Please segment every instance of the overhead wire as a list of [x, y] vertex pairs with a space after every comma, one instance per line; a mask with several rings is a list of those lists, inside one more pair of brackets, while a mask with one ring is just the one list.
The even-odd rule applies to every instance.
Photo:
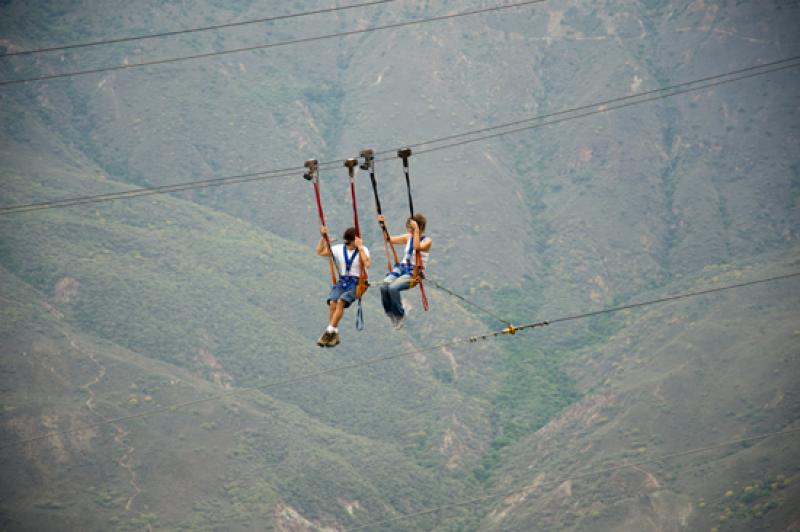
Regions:
[[[187, 190], [191, 188], [215, 186], [219, 186], [223, 184], [230, 184], [234, 182], [245, 182], [253, 180], [261, 180], [271, 178], [283, 177], [294, 174], [298, 169], [292, 168], [286, 168], [288, 169], [268, 171], [259, 173], [246, 174], [224, 178], [218, 178], [197, 182], [184, 183], [144, 189], [139, 189], [131, 191], [125, 191], [81, 198], [76, 198], [64, 200], [47, 202], [7, 208], [0, 210], [0, 214], [4, 214], [7, 211], [19, 212], [24, 208], [46, 208], [74, 205], [98, 201], [109, 201], [113, 199], [120, 199], [134, 193], [137, 196], [173, 192], [183, 190]], [[688, 294], [667, 298], [653, 302], [642, 303], [598, 311], [581, 315], [540, 322], [531, 323], [517, 327], [513, 327], [509, 321], [501, 318], [488, 310], [445, 288], [441, 284], [436, 283], [437, 287], [447, 292], [468, 304], [476, 307], [511, 327], [489, 334], [470, 337], [470, 341], [476, 341], [503, 334], [512, 334], [517, 331], [526, 329], [539, 327], [563, 321], [578, 319], [605, 313], [614, 312], [627, 309], [634, 308], [659, 302], [664, 302], [718, 291], [733, 288], [779, 279], [784, 277], [780, 277], [772, 279], [756, 281], [719, 289], [713, 289], [696, 294]], [[692, 90], [697, 90], [720, 84], [734, 81], [767, 73], [778, 70], [800, 66], [800, 65], [785, 65], [772, 70], [758, 72], [732, 79], [720, 80], [713, 84], [692, 88], [666, 95], [659, 95], [657, 98], [661, 98], [678, 94]], [[737, 73], [744, 72], [759, 68], [762, 69], [766, 66], [781, 64], [798, 58], [789, 58], [789, 59], [777, 61], [763, 65], [756, 66], [738, 70]], [[209, 398], [202, 399], [165, 407], [169, 409], [183, 407], [204, 402], [210, 400]], [[696, 81], [686, 82], [667, 88], [648, 91], [648, 93], [659, 92], [696, 83], [703, 80], [694, 80]], [[432, 148], [424, 151], [432, 151], [479, 140], [483, 140], [484, 137], [480, 139], [471, 139], [441, 147]], [[101, 422], [102, 424], [127, 420], [132, 419], [146, 413], [138, 414]], [[612, 110], [624, 107], [624, 106], [611, 107], [613, 108], [596, 110], [590, 113], [568, 118], [569, 119], [581, 118], [590, 114]], [[641, 98], [642, 94], [618, 98], [612, 101], [621, 101], [632, 98]], [[449, 343], [435, 346], [428, 349], [436, 349], [453, 345]], [[496, 129], [503, 126], [493, 126], [490, 128], [485, 128], [476, 131], [486, 131], [492, 129]], [[447, 137], [445, 138], [455, 138], [466, 135], [473, 134], [475, 132]], [[632, 105], [646, 101], [651, 101], [656, 98], [646, 100], [627, 104], [626, 106]], [[548, 125], [566, 120], [561, 119], [550, 123], [533, 126]], [[234, 393], [242, 393], [250, 389], [238, 389]], [[718, 75], [704, 79], [716, 79], [725, 75]], [[407, 353], [399, 355], [393, 355], [391, 358], [398, 356], [407, 356]], [[565, 113], [569, 111], [562, 111], [549, 116]], [[333, 164], [336, 162], [332, 161], [321, 165]], [[157, 409], [151, 413], [157, 413], [163, 410]], [[215, 398], [220, 398], [230, 394], [225, 394], [222, 396], [215, 396]], [[590, 106], [583, 106], [575, 109], [587, 108]], [[601, 103], [592, 105], [592, 106], [605, 105]], [[34, 441], [40, 438], [35, 438], [27, 441]], [[423, 144], [431, 143], [435, 141], [429, 141]], [[282, 382], [273, 385], [286, 384]], [[412, 352], [419, 353], [419, 349]], [[503, 132], [502, 134], [507, 134], [511, 132]], [[788, 276], [789, 277], [796, 275], [796, 273]], [[490, 136], [492, 137], [499, 135], [495, 134]], [[379, 361], [385, 360], [382, 357]], [[529, 127], [521, 129], [531, 129]], [[67, 201], [72, 203], [67, 205]], [[261, 389], [264, 387], [259, 387], [256, 389]], [[520, 123], [519, 120], [514, 123]]]
[[[423, 154], [447, 149], [471, 143], [587, 117], [687, 93], [789, 69], [800, 67], [800, 55], [680, 83], [636, 94], [619, 97], [532, 117], [411, 144], [412, 147], [425, 146], [455, 139], [464, 139], [448, 144], [415, 150], [415, 154]], [[124, 191], [0, 207], [0, 216], [56, 208], [67, 207], [195, 189], [251, 182], [291, 176], [304, 171], [302, 166], [272, 170], [267, 170], [238, 175], [152, 187], [146, 187]], [[342, 159], [318, 163], [321, 171], [340, 167]], [[531, 125], [485, 135], [480, 134], [495, 131], [530, 122], [539, 122]], [[397, 152], [393, 149], [380, 151], [375, 155], [386, 155]], [[390, 161], [395, 157], [381, 157], [375, 161]], [[576, 116], [572, 113], [592, 109]], [[612, 105], [621, 102], [628, 102], [621, 105]], [[560, 117], [555, 120], [546, 119]]]
[[[74, 433], [106, 424], [134, 419], [255, 390], [260, 390], [296, 382], [327, 374], [356, 368], [388, 360], [463, 343], [462, 339], [429, 347], [329, 369], [266, 385], [239, 389], [228, 393], [167, 406], [146, 412], [112, 419], [66, 431], [51, 433], [1, 446], [2, 449], [59, 435]], [[268, 171], [144, 189], [20, 206], [17, 208], [70, 206], [97, 201], [105, 201], [209, 187], [283, 177], [295, 174], [297, 168]], [[287, 45], [404, 26], [538, 3], [544, 0], [526, 2], [440, 17], [317, 37], [178, 58], [18, 80], [0, 81], [0, 85], [6, 85], [114, 70], [119, 70]], [[593, 111], [576, 116], [422, 150], [416, 153], [427, 153], [487, 139], [602, 113], [689, 92], [799, 66], [792, 64], [766, 71], [755, 73], [644, 99], [645, 95], [670, 90], [665, 88], [553, 113], [550, 117], [636, 98], [641, 101]], [[513, 327], [514, 332], [616, 312], [729, 290], [799, 276], [799, 272], [789, 274], [627, 305]], [[0, 57], [29, 54], [145, 39], [196, 32], [353, 8], [390, 2], [394, 0], [382, 0], [374, 2], [236, 23], [156, 34], [2, 54]], [[551, 485], [676, 458], [723, 448], [737, 444], [800, 432], [800, 428], [754, 436], [675, 453], [633, 463], [624, 464], [542, 484]], [[485, 496], [365, 524], [348, 530], [359, 530], [404, 519], [408, 519], [490, 499], [519, 493], [530, 488], [526, 487]], [[512, 323], [431, 280], [436, 287], [508, 325]], [[430, 144], [476, 134], [469, 132], [424, 142], [412, 146]], [[494, 333], [470, 337], [470, 343], [509, 333], [506, 329]], [[539, 117], [476, 130], [487, 131], [510, 127]], [[739, 72], [765, 68], [767, 64], [734, 71]], [[670, 89], [695, 83], [706, 80], [697, 80], [676, 85]], [[770, 64], [774, 64], [799, 59], [795, 57]], [[0, 210], [1, 215], [13, 207]]]
[[627, 305], [526, 324], [516, 327], [510, 326], [502, 330], [480, 335], [455, 339], [425, 347], [393, 353], [370, 359], [325, 369], [262, 385], [240, 388], [202, 398], [167, 405], [143, 412], [106, 419], [61, 431], [53, 431], [32, 437], [0, 442], [0, 450], [6, 449], [55, 437], [68, 435], [94, 429], [104, 425], [143, 418], [158, 414], [254, 391], [261, 391], [309, 380], [331, 374], [344, 372], [392, 360], [411, 356], [457, 345], [485, 340], [504, 335], [512, 335], [519, 331], [537, 328], [558, 323], [583, 319], [601, 314], [618, 312], [624, 310], [644, 307], [687, 298], [694, 297], [792, 278], [800, 276], [800, 272], [791, 273], [698, 291], [685, 293]]
[[436, 280], [426, 277], [425, 280], [436, 288], [465, 303], [468, 305], [473, 307], [485, 314], [507, 325], [512, 325], [511, 322], [501, 317], [494, 312], [472, 301], [450, 289], [444, 286]]
[[800, 62], [779, 66], [763, 71], [746, 74], [736, 77], [709, 82], [699, 86], [678, 90], [672, 90], [666, 93], [660, 94], [643, 99], [639, 97], [632, 101], [618, 105], [608, 106], [601, 105], [598, 109], [582, 113], [509, 130], [482, 136], [478, 138], [461, 140], [440, 146], [416, 150], [415, 154], [419, 155], [439, 151], [512, 134], [540, 128], [565, 122], [584, 118], [630, 107], [700, 90], [703, 90], [734, 82], [784, 70], [800, 67]]
[[[584, 473], [543, 482], [538, 484], [537, 488], [560, 485], [568, 481], [579, 480], [615, 472], [622, 470], [660, 462], [673, 459], [722, 449], [737, 445], [763, 440], [768, 438], [793, 434], [800, 432], [800, 428], [795, 428], [726, 441], [715, 444], [662, 455], [657, 457], [595, 470]], [[503, 491], [439, 506], [416, 512], [412, 512], [381, 520], [371, 522], [345, 529], [349, 531], [363, 530], [369, 528], [390, 523], [424, 516], [458, 507], [471, 505], [481, 502], [514, 495], [531, 490], [530, 485], [511, 490]]]
[[[68, 207], [126, 199], [198, 189], [209, 188], [221, 186], [297, 176], [297, 174], [305, 170], [302, 166], [279, 169], [259, 171], [243, 174], [163, 185], [139, 188], [93, 195], [52, 200], [0, 208], [0, 215], [21, 213], [54, 208]], [[340, 166], [340, 161], [329, 161], [319, 164], [321, 170], [331, 170]]]
[[544, 320], [513, 327], [511, 331], [505, 330], [471, 337], [470, 341], [474, 342], [506, 334], [513, 334], [518, 331], [543, 327], [564, 322], [586, 319], [591, 317], [665, 303], [687, 298], [701, 296], [719, 292], [751, 286], [764, 283], [787, 279], [800, 276], [800, 272], [793, 273], [776, 276], [698, 291], [675, 295], [648, 301], [623, 305], [595, 311], [548, 320]]
[[56, 208], [69, 207], [127, 199], [199, 189], [209, 188], [227, 185], [289, 177], [297, 174], [301, 168], [256, 172], [210, 179], [149, 187], [140, 188], [94, 195], [33, 203], [23, 205], [0, 208], [0, 215], [23, 213]]
[[38, 48], [34, 49], [13, 51], [0, 54], [0, 58], [35, 54], [49, 52], [70, 50], [88, 47], [137, 41], [189, 34], [271, 22], [348, 10], [393, 2], [397, 0], [377, 0], [368, 2], [301, 12], [220, 24], [208, 26], [125, 37], [114, 38], [87, 42]]
[[[717, 74], [671, 85], [666, 87], [658, 88], [619, 97], [613, 98], [549, 113], [534, 117], [526, 118], [493, 126], [486, 127], [471, 131], [437, 138], [426, 141], [408, 144], [409, 147], [414, 148], [431, 144], [435, 144], [450, 140], [510, 127], [538, 120], [543, 120], [590, 109], [607, 106], [617, 103], [645, 97], [651, 95], [666, 92], [670, 92], [674, 90], [742, 74], [788, 63], [800, 61], [800, 54], [782, 59], [732, 70], [721, 74]], [[383, 155], [393, 153], [392, 149], [376, 153]], [[774, 72], [771, 70], [762, 74]], [[733, 81], [746, 78], [737, 78]]]
[[149, 66], [161, 65], [233, 54], [300, 44], [398, 28], [427, 23], [521, 7], [545, 2], [546, 0], [527, 0], [525, 1], [439, 16], [342, 32], [295, 39], [277, 42], [177, 57], [82, 70], [17, 79], [0, 81], [0, 87], [26, 83], [42, 81], [100, 73], [134, 69]]

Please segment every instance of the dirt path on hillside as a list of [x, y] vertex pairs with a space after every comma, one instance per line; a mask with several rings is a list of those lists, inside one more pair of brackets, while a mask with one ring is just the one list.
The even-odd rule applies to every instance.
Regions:
[[[125, 511], [133, 512], [133, 506], [136, 499], [142, 492], [138, 482], [132, 458], [136, 448], [125, 440], [129, 434], [121, 425], [112, 422], [111, 426], [117, 431], [113, 439], [123, 452], [122, 457], [115, 461], [120, 467], [126, 471], [133, 492], [128, 498], [125, 505]], [[107, 369], [89, 349], [85, 351], [80, 348], [72, 334], [65, 333], [70, 345], [76, 352], [85, 354], [90, 359], [97, 369], [97, 373], [93, 379], [80, 387], [86, 390], [89, 395], [85, 405], [90, 412], [96, 415], [96, 394], [93, 388], [103, 380], [107, 373]]]

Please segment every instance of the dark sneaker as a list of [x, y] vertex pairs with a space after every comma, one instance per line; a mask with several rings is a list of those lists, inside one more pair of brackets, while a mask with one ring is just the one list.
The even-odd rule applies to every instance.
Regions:
[[338, 333], [334, 332], [335, 333], [330, 333], [330, 337], [327, 342], [326, 341], [325, 347], [333, 347], [337, 346], [340, 342], [340, 337]]
[[332, 333], [331, 333], [326, 330], [322, 334], [318, 341], [317, 340], [317, 345], [321, 347], [325, 347], [331, 339]]

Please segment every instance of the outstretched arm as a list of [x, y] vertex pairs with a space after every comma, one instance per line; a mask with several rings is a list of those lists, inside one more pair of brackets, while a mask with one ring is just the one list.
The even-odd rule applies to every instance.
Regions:
[[[389, 233], [389, 242], [392, 244], [406, 244], [410, 235], [408, 234], [399, 235], [395, 236], [391, 236]], [[378, 215], [378, 220], [380, 224], [385, 224], [385, 219], [383, 215]], [[388, 234], [388, 228], [387, 231]]]

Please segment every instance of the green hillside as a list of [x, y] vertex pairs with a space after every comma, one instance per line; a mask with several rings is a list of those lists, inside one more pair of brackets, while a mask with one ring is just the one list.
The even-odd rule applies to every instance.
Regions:
[[[2, 465], [5, 480], [2, 491], [4, 526], [10, 529], [45, 529], [58, 526], [74, 529], [98, 528], [103, 521], [120, 530], [140, 530], [148, 525], [160, 529], [250, 529], [266, 522], [284, 526], [306, 521], [347, 527], [363, 516], [392, 515], [459, 492], [460, 486], [412, 463], [397, 445], [352, 435], [319, 422], [298, 408], [255, 391], [147, 417], [108, 424], [3, 450]], [[4, 317], [2, 334], [4, 443], [53, 431], [70, 431], [103, 420], [149, 412], [159, 407], [218, 395], [221, 390], [190, 372], [141, 356], [106, 341], [93, 340], [69, 326], [63, 315], [40, 295], [3, 270]], [[393, 504], [382, 497], [384, 493], [404, 494]]]
[[[738, 292], [667, 305], [642, 312], [628, 312], [622, 319], [625, 325], [602, 346], [575, 352], [568, 364], [569, 372], [585, 395], [558, 418], [508, 450], [509, 459], [497, 483], [504, 489], [527, 488], [522, 494], [496, 501], [480, 528], [488, 530], [560, 529], [573, 530], [602, 529], [648, 530], [663, 527], [692, 530], [777, 530], [796, 512], [792, 501], [797, 500], [797, 435], [789, 435], [575, 480], [570, 478], [610, 467], [755, 435], [796, 427], [797, 396], [794, 391], [797, 372], [797, 283], [790, 281], [769, 287], [746, 288]], [[774, 256], [736, 269], [725, 267], [710, 268], [701, 282], [681, 283], [683, 289], [718, 282], [732, 282], [757, 273], [768, 275], [798, 267], [796, 252], [790, 260]]]
[[[376, 526], [375, 530], [788, 530], [797, 523], [797, 438], [791, 436], [596, 477], [555, 483], [606, 466], [797, 426], [797, 280], [787, 280], [634, 311], [592, 317], [488, 341], [427, 348], [503, 327], [497, 320], [428, 285], [431, 310], [423, 313], [416, 290], [406, 296], [410, 318], [399, 332], [383, 317], [377, 288], [365, 295], [366, 331], [355, 332], [351, 312], [342, 323], [342, 346], [325, 351], [314, 344], [326, 321], [327, 265], [313, 253], [318, 227], [311, 186], [299, 175], [0, 217], [0, 406], [0, 530], [341, 530], [484, 495], [482, 502]], [[800, 172], [797, 67], [655, 102], [434, 151], [428, 141], [800, 55], [797, 6], [778, 0], [755, 2], [708, 1], [547, 2], [526, 7], [284, 47], [0, 88], [0, 207], [301, 166], [308, 157], [327, 161], [414, 144], [411, 168], [415, 206], [428, 216], [433, 245], [429, 277], [517, 325], [799, 270]], [[328, 8], [334, 4], [309, 0], [285, 2], [0, 1], [0, 52], [174, 30]], [[203, 33], [0, 59], [0, 81], [230, 49], [449, 14], [495, 3], [399, 2]], [[383, 207], [393, 233], [401, 230], [408, 203], [399, 161], [377, 162]], [[334, 235], [352, 222], [345, 168], [321, 172], [323, 202]], [[382, 277], [383, 252], [367, 175], [356, 177], [366, 243], [376, 259], [371, 278]], [[14, 441], [139, 413], [135, 418], [20, 445]], [[231, 392], [233, 396], [149, 416], [151, 409]], [[528, 486], [505, 499], [491, 495]], [[403, 354], [373, 365], [361, 362]]]

